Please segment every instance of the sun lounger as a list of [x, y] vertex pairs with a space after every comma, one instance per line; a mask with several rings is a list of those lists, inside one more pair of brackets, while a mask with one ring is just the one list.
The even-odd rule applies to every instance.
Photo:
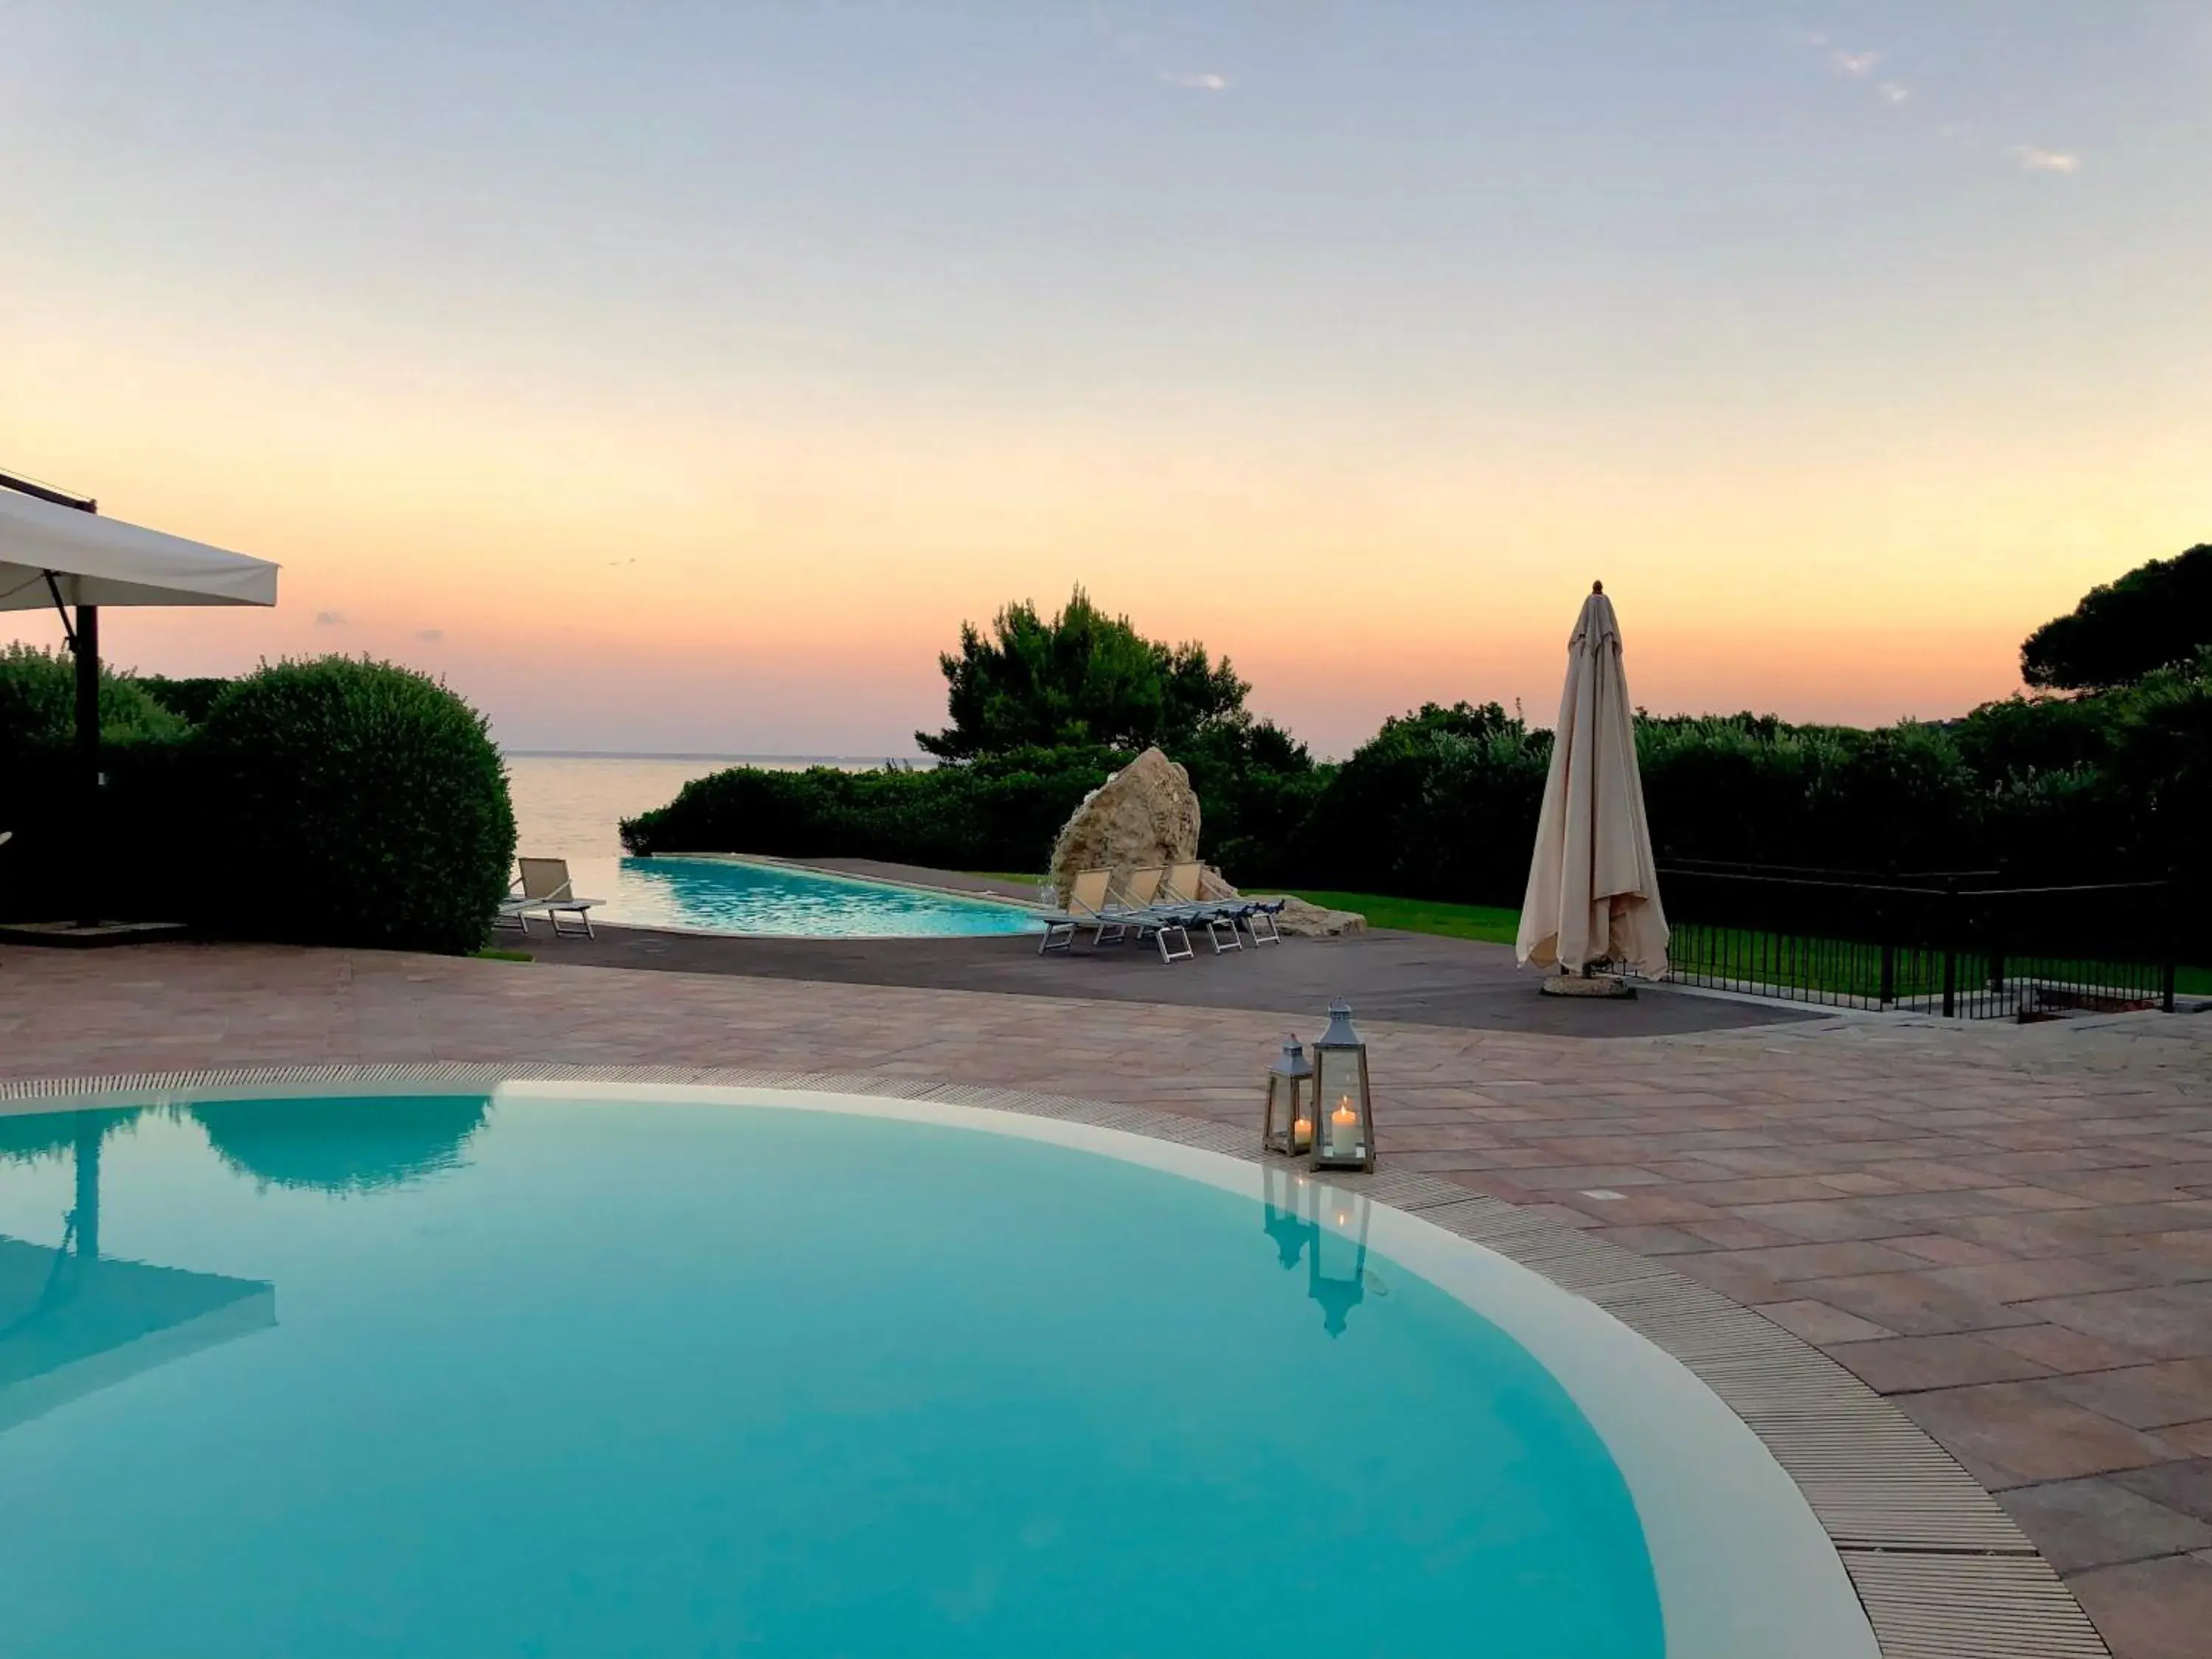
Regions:
[[1194, 920], [1204, 923], [1217, 954], [1230, 949], [1242, 950], [1244, 941], [1237, 936], [1239, 925], [1249, 933], [1255, 945], [1281, 942], [1273, 918], [1283, 907], [1283, 901], [1264, 902], [1238, 897], [1208, 900], [1201, 896], [1206, 869], [1201, 861], [1191, 860], [1168, 866], [1162, 902], [1185, 907]]
[[1109, 869], [1079, 872], [1071, 880], [1068, 892], [1061, 896], [1061, 909], [1046, 913], [1047, 930], [1039, 947], [1040, 956], [1056, 949], [1071, 951], [1079, 930], [1087, 926], [1094, 931], [1094, 945], [1103, 943], [1110, 927], [1118, 939], [1125, 926], [1108, 917], [1112, 873]]
[[[1110, 869], [1079, 872], [1073, 878], [1061, 910], [1047, 913], [1047, 932], [1038, 948], [1041, 955], [1055, 949], [1071, 950], [1081, 928], [1091, 928], [1095, 945], [1118, 943], [1133, 932], [1139, 939], [1153, 938], [1165, 963], [1188, 958], [1194, 955], [1187, 929], [1189, 916], [1179, 908], [1164, 909], [1149, 902], [1164, 869], [1138, 870], [1117, 890]], [[1175, 949], [1173, 940], [1180, 939], [1182, 949]]]
[[1186, 907], [1160, 902], [1158, 895], [1167, 872], [1165, 866], [1135, 867], [1116, 895], [1115, 910], [1141, 940], [1148, 936], [1153, 939], [1164, 963], [1194, 958], [1194, 955], [1188, 928], [1198, 917]]
[[[496, 922], [500, 926], [512, 925], [527, 935], [529, 914], [542, 912], [556, 936], [595, 938], [588, 911], [602, 901], [574, 896], [565, 859], [523, 857], [518, 860], [520, 875], [507, 897], [501, 903]], [[563, 917], [574, 918], [565, 927]]]

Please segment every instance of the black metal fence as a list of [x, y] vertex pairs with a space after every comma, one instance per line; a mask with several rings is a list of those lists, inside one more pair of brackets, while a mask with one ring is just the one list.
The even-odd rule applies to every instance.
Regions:
[[1972, 1018], [2043, 1018], [2075, 1012], [2174, 1007], [2181, 896], [2169, 881], [2011, 886], [1995, 871], [1881, 874], [1682, 862], [1661, 866], [1661, 894], [1671, 928], [1670, 976], [1680, 982], [1838, 1006], [1902, 1009]]

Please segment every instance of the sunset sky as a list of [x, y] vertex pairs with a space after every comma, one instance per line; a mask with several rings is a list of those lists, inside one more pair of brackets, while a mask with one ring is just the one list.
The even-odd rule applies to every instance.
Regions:
[[[894, 754], [944, 714], [933, 653], [1010, 598], [1056, 605], [1076, 582], [1151, 633], [1228, 652], [1267, 710], [1330, 754], [1424, 699], [1519, 699], [1548, 721], [1578, 598], [1601, 576], [1620, 608], [1632, 691], [1646, 706], [1871, 721], [1952, 713], [2013, 690], [2024, 632], [2128, 567], [2212, 538], [2212, 10], [2202, 1], [1451, 0], [1450, 3], [407, 4], [8, 0], [0, 9], [0, 465], [99, 496], [105, 511], [283, 562], [278, 611], [112, 612], [112, 655], [149, 672], [233, 672], [277, 654], [365, 650], [444, 674], [514, 747]], [[22, 617], [17, 637], [58, 641], [52, 617]]]

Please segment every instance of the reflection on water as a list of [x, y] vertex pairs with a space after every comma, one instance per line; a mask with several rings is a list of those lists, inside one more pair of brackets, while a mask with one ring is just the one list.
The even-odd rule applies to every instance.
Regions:
[[25, 1164], [66, 1150], [74, 1159], [73, 1205], [63, 1219], [62, 1243], [53, 1249], [0, 1234], [0, 1432], [69, 1401], [202, 1349], [275, 1323], [274, 1286], [267, 1283], [103, 1257], [100, 1249], [100, 1152], [105, 1137], [141, 1115], [135, 1108], [0, 1119], [0, 1156]]
[[1367, 1267], [1371, 1202], [1364, 1195], [1348, 1193], [1286, 1165], [1271, 1163], [1262, 1168], [1262, 1228], [1277, 1249], [1279, 1265], [1287, 1271], [1295, 1269], [1302, 1257], [1308, 1264], [1307, 1295], [1322, 1309], [1324, 1328], [1332, 1338], [1345, 1333], [1351, 1312], [1363, 1303], [1371, 1288], [1380, 1293], [1380, 1282]]
[[462, 1165], [465, 1147], [486, 1121], [490, 1102], [487, 1096], [398, 1096], [318, 1099], [310, 1111], [294, 1101], [251, 1099], [200, 1103], [190, 1109], [214, 1148], [229, 1167], [263, 1183], [356, 1194], [404, 1183]]
[[128, 1127], [140, 1116], [143, 1108], [88, 1109], [85, 1111], [0, 1115], [0, 1161], [30, 1164], [71, 1152], [89, 1132], [96, 1139]]

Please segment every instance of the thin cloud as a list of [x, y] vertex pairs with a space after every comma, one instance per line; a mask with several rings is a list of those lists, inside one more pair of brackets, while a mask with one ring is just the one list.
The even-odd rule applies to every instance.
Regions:
[[1893, 80], [1882, 82], [1879, 89], [1884, 99], [1893, 105], [1903, 104], [1910, 98], [1910, 88], [1901, 82]]
[[313, 621], [316, 627], [339, 627], [346, 625], [348, 619], [343, 612], [333, 611], [322, 611], [316, 613]]
[[1838, 71], [1847, 76], [1862, 78], [1869, 75], [1881, 60], [1881, 53], [1869, 51], [1856, 54], [1839, 51], [1833, 54], [1831, 60]]
[[1228, 89], [1231, 83], [1227, 76], [1215, 72], [1183, 72], [1162, 70], [1158, 77], [1164, 83], [1188, 89], [1211, 92], [1220, 92]]
[[2075, 154], [2053, 151], [2029, 145], [2014, 146], [2011, 154], [2023, 169], [2033, 172], [2043, 172], [2069, 175], [2077, 173], [2081, 167], [2081, 158]]
[[419, 641], [427, 643], [435, 643], [442, 641], [444, 635], [442, 629], [432, 628], [418, 630], [415, 637]]

